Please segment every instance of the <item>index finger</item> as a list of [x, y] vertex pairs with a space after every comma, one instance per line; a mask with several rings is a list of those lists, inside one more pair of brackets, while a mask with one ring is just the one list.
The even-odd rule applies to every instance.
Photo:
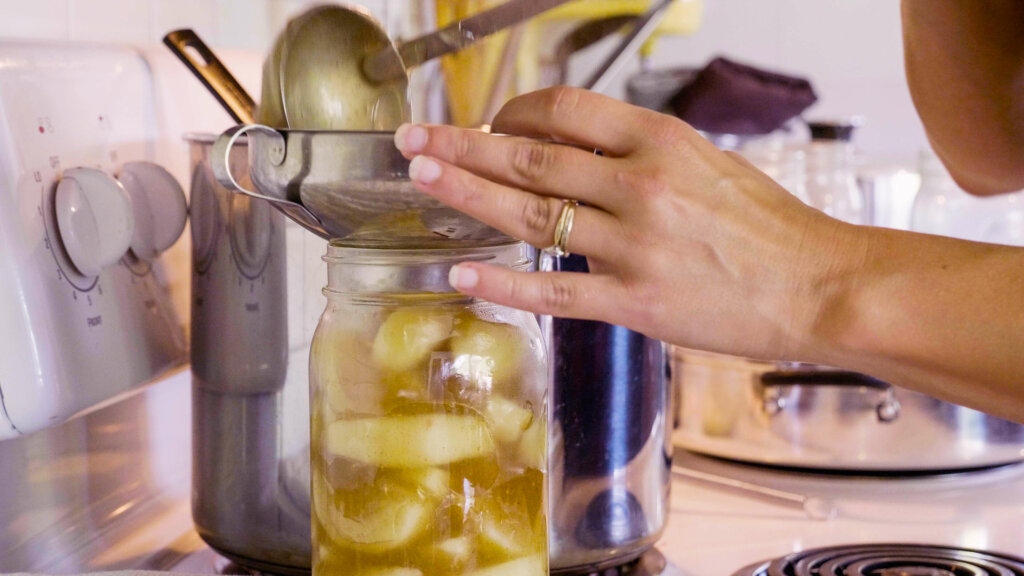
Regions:
[[551, 138], [557, 141], [577, 144], [599, 149], [612, 156], [625, 156], [643, 146], [645, 140], [643, 130], [637, 128], [648, 123], [651, 111], [630, 105], [609, 97], [585, 90], [562, 86], [558, 86], [519, 96], [506, 103], [496, 116], [492, 124], [492, 132], [511, 134], [536, 138]]

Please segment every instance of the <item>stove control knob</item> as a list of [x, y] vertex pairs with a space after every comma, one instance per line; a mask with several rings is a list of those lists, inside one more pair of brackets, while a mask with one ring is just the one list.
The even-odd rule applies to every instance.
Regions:
[[87, 168], [76, 168], [65, 171], [57, 186], [54, 200], [57, 223], [62, 245], [76, 269], [83, 275], [93, 277], [99, 275], [103, 268], [117, 262], [128, 250], [134, 230], [132, 206], [127, 193], [117, 180], [98, 170]]
[[164, 167], [148, 162], [128, 162], [122, 169], [118, 178], [130, 196], [135, 225], [130, 247], [133, 254], [141, 260], [151, 261], [177, 241], [184, 229], [187, 217], [187, 206], [184, 191], [175, 178]]

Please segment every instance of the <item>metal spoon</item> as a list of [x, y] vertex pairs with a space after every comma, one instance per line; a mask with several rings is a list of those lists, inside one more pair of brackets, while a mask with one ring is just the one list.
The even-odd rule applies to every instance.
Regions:
[[567, 2], [569, 0], [510, 0], [505, 3], [453, 23], [441, 29], [399, 45], [393, 50], [386, 49], [376, 53], [368, 51], [362, 67], [366, 77], [375, 82], [386, 82], [404, 75], [407, 70], [430, 60], [461, 49], [485, 37], [526, 20]]
[[238, 81], [227, 69], [212, 51], [192, 29], [181, 29], [169, 33], [163, 38], [163, 42], [207, 88], [236, 122], [249, 124], [254, 122], [255, 103]]

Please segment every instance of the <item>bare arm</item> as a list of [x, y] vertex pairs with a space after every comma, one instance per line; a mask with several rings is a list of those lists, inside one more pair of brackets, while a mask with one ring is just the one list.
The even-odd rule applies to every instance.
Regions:
[[952, 239], [877, 228], [853, 228], [846, 245], [855, 249], [841, 252], [834, 265], [847, 274], [832, 274], [818, 309], [817, 325], [808, 331], [807, 347], [799, 354], [820, 362], [868, 373], [887, 381], [1024, 423], [1024, 249], [960, 241]]
[[558, 88], [518, 97], [507, 104], [494, 123], [500, 132], [572, 142], [604, 150], [605, 156], [528, 138], [500, 137], [444, 126], [403, 127], [396, 135], [396, 144], [413, 162], [409, 172], [419, 190], [540, 248], [551, 243], [565, 197], [580, 200], [567, 249], [588, 257], [591, 274], [515, 272], [481, 263], [461, 263], [451, 281], [460, 291], [491, 301], [543, 314], [592, 319], [628, 326], [655, 338], [693, 348], [759, 358], [804, 360], [865, 372], [903, 386], [1024, 422], [1024, 249], [987, 245], [899, 231], [847, 225], [808, 207], [742, 159], [720, 151], [679, 120], [579, 90]]
[[902, 0], [902, 9], [906, 69], [910, 90], [933, 147], [962, 187], [975, 194], [991, 194], [1024, 188], [1024, 0]]

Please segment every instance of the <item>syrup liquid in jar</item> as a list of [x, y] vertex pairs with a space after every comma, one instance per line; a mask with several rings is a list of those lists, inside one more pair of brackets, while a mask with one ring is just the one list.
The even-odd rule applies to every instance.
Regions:
[[313, 575], [438, 576], [540, 576], [548, 573], [546, 500], [547, 372], [543, 340], [534, 315], [473, 299], [452, 291], [447, 282], [448, 269], [457, 262], [476, 259], [523, 269], [529, 262], [524, 244], [507, 240], [462, 247], [400, 249], [369, 246], [356, 240], [332, 240], [325, 258], [328, 266], [327, 304], [310, 349]]

